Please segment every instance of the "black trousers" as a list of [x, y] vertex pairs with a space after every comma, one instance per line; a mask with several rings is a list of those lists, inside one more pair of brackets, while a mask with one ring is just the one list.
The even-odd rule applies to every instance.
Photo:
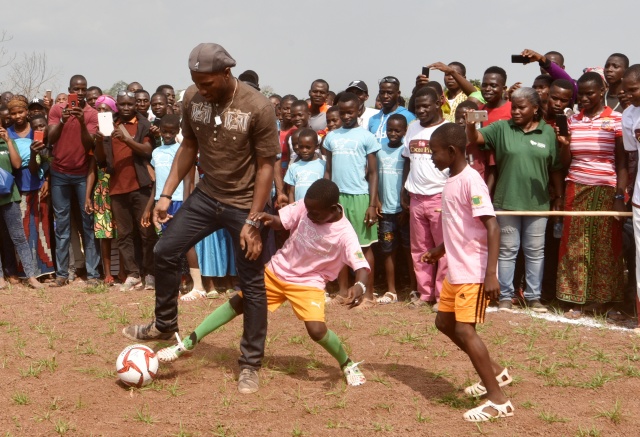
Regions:
[[[263, 357], [267, 326], [267, 304], [264, 277], [265, 254], [254, 261], [247, 259], [240, 247], [239, 236], [249, 212], [222, 203], [208, 196], [196, 188], [169, 222], [167, 227], [155, 247], [156, 293], [156, 305], [155, 312], [157, 329], [163, 332], [178, 331], [178, 301], [180, 277], [179, 264], [180, 257], [203, 238], [223, 227], [231, 234], [234, 247], [236, 268], [242, 294], [244, 329], [240, 345], [241, 353], [239, 360], [240, 368], [259, 368]], [[261, 235], [264, 248], [265, 232]]]

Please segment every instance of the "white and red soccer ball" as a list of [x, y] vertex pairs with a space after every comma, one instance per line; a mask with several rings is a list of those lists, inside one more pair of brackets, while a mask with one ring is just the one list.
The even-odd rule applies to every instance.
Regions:
[[128, 386], [140, 388], [150, 383], [155, 377], [158, 371], [159, 363], [155, 352], [150, 348], [141, 344], [128, 346], [121, 352], [116, 361], [116, 369], [118, 376], [123, 383]]

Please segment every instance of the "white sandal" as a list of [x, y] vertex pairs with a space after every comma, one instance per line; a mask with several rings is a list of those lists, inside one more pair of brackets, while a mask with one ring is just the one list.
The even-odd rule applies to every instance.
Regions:
[[206, 296], [206, 292], [202, 290], [199, 290], [194, 288], [188, 293], [180, 297], [180, 300], [184, 302], [189, 302], [194, 301], [205, 298]]
[[[464, 391], [465, 395], [475, 397], [479, 397], [485, 395], [487, 392], [486, 388], [483, 386], [481, 381], [465, 388]], [[508, 385], [513, 381], [508, 372], [508, 368], [504, 368], [500, 374], [495, 377], [500, 387], [503, 387]]]
[[[469, 410], [463, 414], [464, 420], [470, 422], [483, 422], [499, 418], [510, 417], [514, 415], [514, 407], [510, 401], [500, 405], [496, 404], [489, 400], [488, 399], [485, 403], [475, 408]], [[483, 411], [487, 407], [493, 408], [498, 413], [495, 416], [490, 413]]]
[[389, 292], [386, 292], [383, 296], [376, 299], [377, 304], [388, 304], [395, 303], [398, 301], [397, 294]]

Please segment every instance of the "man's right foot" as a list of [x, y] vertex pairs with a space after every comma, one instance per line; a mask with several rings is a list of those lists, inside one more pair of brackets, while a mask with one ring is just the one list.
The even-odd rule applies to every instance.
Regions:
[[120, 291], [125, 292], [127, 291], [141, 289], [143, 285], [140, 277], [138, 277], [128, 276], [123, 285], [121, 286]]
[[498, 309], [499, 311], [508, 312], [512, 312], [512, 305], [513, 307], [511, 300], [501, 300], [499, 303]]
[[69, 281], [69, 279], [64, 277], [56, 277], [55, 281], [54, 282], [49, 284], [49, 287], [55, 288], [62, 287], [68, 285]]
[[361, 362], [355, 363], [357, 362], [351, 362], [342, 369], [347, 382], [349, 386], [358, 386], [363, 384], [366, 382], [366, 378], [362, 372], [358, 367]]
[[177, 340], [177, 344], [173, 346], [167, 347], [159, 350], [156, 354], [159, 361], [165, 363], [169, 363], [177, 360], [181, 356], [189, 352], [180, 338], [178, 333], [176, 331], [175, 336]]
[[155, 319], [146, 325], [131, 325], [122, 329], [122, 334], [126, 337], [134, 341], [144, 341], [167, 340], [171, 340], [174, 336], [174, 332], [160, 332], [155, 325]]
[[259, 378], [257, 370], [250, 368], [245, 368], [241, 370], [238, 380], [238, 391], [243, 394], [249, 394], [257, 392], [259, 388]]

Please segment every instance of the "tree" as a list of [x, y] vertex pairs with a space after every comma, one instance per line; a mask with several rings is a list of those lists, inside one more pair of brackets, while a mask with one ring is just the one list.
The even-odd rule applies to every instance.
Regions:
[[15, 58], [15, 54], [10, 55], [6, 47], [4, 47], [4, 44], [13, 38], [7, 34], [6, 30], [0, 31], [0, 69], [10, 64]]
[[14, 93], [23, 95], [30, 99], [34, 98], [42, 94], [47, 83], [51, 89], [51, 82], [55, 80], [59, 72], [53, 72], [48, 63], [47, 56], [45, 52], [39, 53], [34, 52], [28, 55], [23, 53], [22, 59], [17, 62], [12, 62], [9, 66], [10, 70], [8, 76], [8, 81], [9, 87]]
[[265, 85], [267, 86], [262, 87], [261, 92], [264, 96], [269, 97], [274, 94], [275, 94], [273, 87], [269, 85]]
[[115, 98], [120, 91], [124, 91], [127, 89], [128, 83], [121, 80], [112, 85], [109, 89], [103, 90], [103, 94], [109, 95]]

